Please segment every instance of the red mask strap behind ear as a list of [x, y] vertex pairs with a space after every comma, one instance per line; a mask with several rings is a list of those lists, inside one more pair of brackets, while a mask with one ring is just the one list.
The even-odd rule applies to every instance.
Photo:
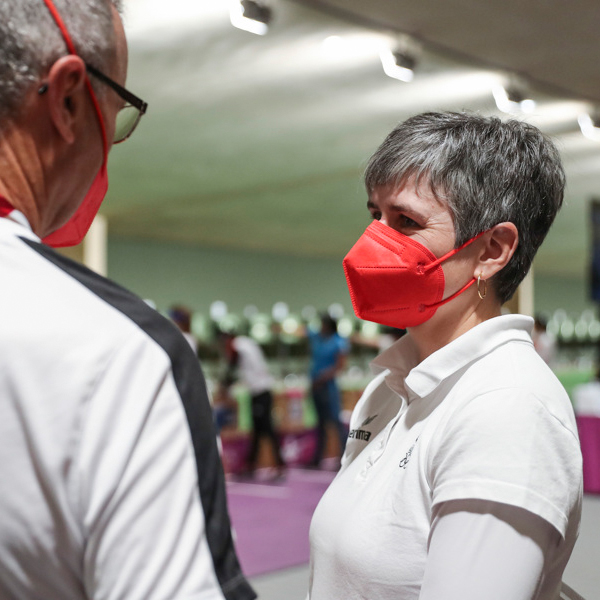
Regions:
[[[62, 35], [68, 50], [71, 55], [79, 56], [76, 50], [71, 37], [65, 24], [60, 14], [51, 0], [43, 0]], [[108, 152], [108, 142], [103, 119], [99, 104], [88, 77], [86, 75], [86, 80], [85, 82], [91, 98], [99, 120], [104, 150], [104, 159], [106, 163]]]

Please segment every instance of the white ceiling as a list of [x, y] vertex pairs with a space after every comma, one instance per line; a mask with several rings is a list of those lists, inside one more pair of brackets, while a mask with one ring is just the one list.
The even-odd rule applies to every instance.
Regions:
[[296, 0], [341, 17], [382, 29], [390, 28], [407, 33], [443, 54], [450, 54], [458, 60], [476, 61], [484, 65], [519, 73], [551, 92], [600, 101], [600, 79], [598, 75], [597, 58], [600, 51], [600, 7], [597, 0], [570, 0], [567, 4], [562, 0], [427, 0], [368, 0]]
[[[546, 58], [580, 51], [597, 12], [586, 12], [579, 37], [574, 33], [576, 18], [555, 0], [537, 1], [520, 14], [513, 14], [518, 1], [428, 0], [401, 3], [382, 0], [310, 0], [310, 5], [329, 5], [328, 13], [298, 1], [271, 0], [275, 19], [264, 38], [233, 28], [229, 22], [228, 0], [125, 0], [130, 52], [129, 88], [149, 102], [149, 110], [132, 139], [112, 151], [109, 167], [111, 187], [102, 212], [108, 217], [110, 230], [114, 235], [298, 255], [342, 257], [368, 223], [360, 175], [368, 156], [397, 122], [422, 110], [475, 110], [498, 115], [491, 90], [506, 74], [488, 65], [504, 65], [532, 78], [537, 110], [526, 118], [555, 137], [564, 158], [568, 179], [567, 203], [536, 262], [536, 271], [584, 277], [588, 241], [587, 214], [589, 199], [600, 192], [600, 143], [583, 138], [577, 126], [577, 115], [590, 107], [586, 98], [600, 97], [600, 78], [583, 79], [586, 70], [596, 70], [596, 61], [588, 61], [577, 77], [561, 63], [551, 81]], [[421, 58], [413, 83], [407, 84], [385, 76], [378, 55], [381, 45], [393, 45], [402, 29], [420, 40]], [[543, 33], [532, 6], [554, 16], [553, 27], [563, 21], [567, 35], [558, 40], [553, 28]], [[528, 32], [537, 45], [530, 53], [523, 44]], [[338, 45], [322, 44], [329, 36], [339, 36]], [[355, 11], [340, 17], [338, 9]], [[464, 58], [474, 51], [478, 58]]]

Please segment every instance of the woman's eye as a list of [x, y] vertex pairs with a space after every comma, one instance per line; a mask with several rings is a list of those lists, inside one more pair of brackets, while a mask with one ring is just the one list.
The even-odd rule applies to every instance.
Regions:
[[420, 227], [419, 224], [409, 217], [402, 215], [400, 218], [401, 224], [406, 227], [412, 227], [410, 228], [416, 227]]
[[[420, 225], [415, 221], [409, 217], [400, 213], [396, 218], [396, 228], [420, 228]], [[373, 220], [381, 220], [382, 216], [382, 212], [377, 210], [371, 210], [370, 215]]]

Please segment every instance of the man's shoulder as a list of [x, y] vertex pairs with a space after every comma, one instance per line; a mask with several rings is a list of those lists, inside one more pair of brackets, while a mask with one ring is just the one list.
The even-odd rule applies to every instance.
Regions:
[[6, 266], [0, 268], [12, 280], [19, 283], [0, 303], [0, 309], [16, 312], [21, 322], [22, 333], [43, 338], [57, 335], [57, 345], [73, 343], [81, 344], [82, 348], [91, 344], [113, 346], [135, 337], [150, 343], [155, 342], [164, 349], [182, 345], [185, 341], [174, 326], [154, 309], [136, 295], [113, 281], [96, 273], [79, 263], [34, 240], [21, 238], [23, 245], [33, 252], [17, 253], [12, 271]]
[[23, 248], [13, 247], [15, 253], [0, 264], [0, 277], [5, 276], [10, 281], [8, 292], [0, 297], [0, 311], [12, 316], [0, 330], [0, 349], [3, 355], [0, 363], [12, 377], [26, 377], [33, 381], [46, 383], [47, 388], [61, 390], [61, 394], [73, 399], [84, 397], [86, 393], [108, 377], [124, 378], [141, 383], [159, 378], [171, 371], [176, 387], [191, 382], [202, 390], [204, 382], [197, 358], [187, 342], [175, 325], [134, 294], [38, 242], [23, 239]]

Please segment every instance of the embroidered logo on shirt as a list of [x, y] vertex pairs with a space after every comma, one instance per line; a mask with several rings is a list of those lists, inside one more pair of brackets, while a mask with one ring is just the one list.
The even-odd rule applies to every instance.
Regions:
[[360, 427], [364, 427], [368, 425], [375, 420], [375, 419], [378, 415], [376, 413], [376, 415], [368, 417], [361, 425]]
[[406, 456], [401, 460], [399, 464], [400, 468], [405, 469], [411, 457], [415, 446], [419, 438], [418, 436], [415, 441], [406, 454]]
[[368, 417], [360, 426], [360, 428], [356, 429], [351, 430], [348, 437], [351, 439], [355, 439], [363, 441], [368, 442], [372, 434], [373, 433], [362, 429], [361, 428], [366, 426], [370, 424], [378, 415], [376, 415]]

